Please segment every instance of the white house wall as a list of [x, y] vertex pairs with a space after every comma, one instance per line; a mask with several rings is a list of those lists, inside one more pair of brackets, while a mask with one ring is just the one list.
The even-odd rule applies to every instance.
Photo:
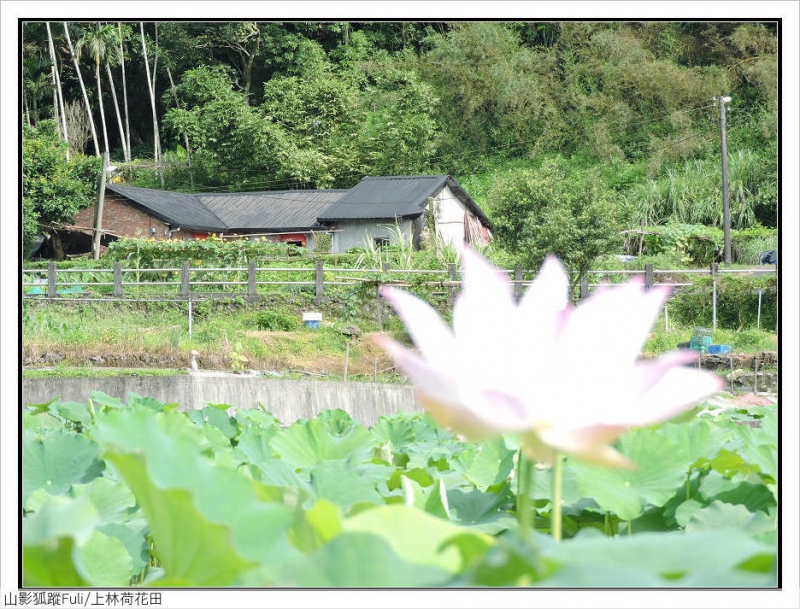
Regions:
[[412, 234], [412, 220], [400, 220], [397, 225], [388, 221], [364, 220], [341, 220], [336, 223], [336, 232], [332, 232], [332, 253], [341, 253], [350, 248], [365, 246], [365, 242], [372, 242], [377, 238], [388, 238], [393, 243], [398, 224], [405, 240], [410, 241]]
[[464, 216], [466, 209], [459, 199], [453, 194], [449, 187], [445, 187], [438, 195], [435, 202], [436, 210], [436, 224], [438, 231], [445, 243], [456, 245], [464, 241]]

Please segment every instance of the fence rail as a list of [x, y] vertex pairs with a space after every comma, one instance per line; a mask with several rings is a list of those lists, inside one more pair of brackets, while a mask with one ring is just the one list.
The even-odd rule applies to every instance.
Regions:
[[[313, 268], [293, 267], [257, 267], [253, 261], [246, 267], [191, 267], [187, 261], [180, 267], [148, 268], [124, 268], [116, 261], [111, 269], [57, 269], [55, 263], [50, 263], [47, 269], [24, 269], [22, 290], [25, 297], [54, 300], [62, 296], [81, 296], [84, 289], [90, 291], [98, 287], [112, 287], [112, 297], [122, 298], [126, 288], [138, 288], [154, 286], [174, 286], [180, 298], [187, 299], [208, 294], [204, 292], [191, 290], [193, 286], [248, 286], [245, 293], [228, 292], [232, 296], [257, 297], [257, 286], [275, 285], [288, 286], [315, 286], [317, 299], [323, 296], [327, 285], [354, 285], [366, 281], [379, 282], [373, 275], [380, 273], [390, 276], [381, 278], [380, 283], [408, 284], [401, 280], [392, 280], [390, 275], [447, 275], [447, 279], [417, 282], [416, 285], [437, 286], [452, 288], [460, 286], [459, 271], [452, 263], [448, 269], [394, 269], [385, 264], [381, 269], [326, 267], [319, 260]], [[587, 297], [590, 288], [601, 286], [603, 282], [589, 282], [589, 276], [610, 277], [617, 275], [644, 275], [645, 287], [662, 286], [682, 287], [692, 283], [670, 281], [658, 282], [654, 277], [694, 274], [709, 275], [715, 280], [721, 274], [746, 273], [760, 275], [777, 274], [775, 267], [755, 267], [744, 269], [728, 269], [712, 264], [708, 269], [654, 269], [650, 264], [643, 270], [620, 269], [588, 271], [579, 281], [580, 298]], [[535, 275], [536, 271], [517, 268], [500, 272], [511, 275], [510, 281], [518, 295], [533, 280], [522, 277]], [[314, 275], [310, 280], [293, 280], [259, 279], [258, 275], [274, 275], [280, 273], [289, 273]], [[222, 279], [192, 279], [193, 275], [212, 272], [224, 274]], [[164, 277], [179, 274], [175, 280], [142, 280], [142, 274]], [[69, 274], [82, 274], [80, 280], [65, 280]], [[232, 274], [238, 278], [232, 280], [223, 278]], [[127, 279], [131, 274], [137, 277], [132, 281]], [[334, 273], [334, 280], [325, 277]], [[374, 277], [351, 276], [360, 274]], [[238, 279], [245, 273], [247, 279]], [[77, 286], [80, 290], [68, 290]]]
[[[189, 325], [191, 334], [192, 303], [208, 299], [243, 297], [251, 301], [259, 300], [258, 286], [273, 286], [313, 287], [317, 304], [322, 303], [327, 287], [374, 284], [377, 314], [380, 326], [382, 306], [378, 288], [382, 285], [410, 286], [408, 275], [441, 275], [442, 279], [412, 282], [414, 286], [440, 288], [435, 293], [446, 297], [448, 305], [452, 305], [462, 282], [456, 264], [449, 264], [447, 269], [393, 269], [385, 262], [380, 269], [325, 267], [321, 260], [316, 260], [314, 267], [258, 267], [253, 260], [245, 267], [191, 267], [188, 261], [177, 267], [153, 268], [124, 268], [116, 261], [111, 269], [57, 269], [56, 263], [50, 263], [47, 269], [23, 269], [22, 293], [25, 299], [49, 302], [151, 301], [188, 303]], [[713, 263], [708, 269], [658, 270], [648, 263], [643, 270], [620, 269], [588, 271], [578, 282], [578, 300], [586, 298], [593, 288], [603, 285], [601, 281], [589, 281], [589, 277], [609, 278], [615, 275], [643, 275], [646, 289], [656, 286], [685, 287], [693, 284], [672, 280], [676, 275], [711, 275], [712, 328], [717, 328], [717, 283], [719, 275], [730, 273], [748, 273], [756, 275], [777, 275], [777, 268], [760, 266], [743, 269], [727, 269]], [[517, 268], [500, 270], [508, 276], [516, 298], [521, 297], [525, 287], [531, 283], [536, 271]], [[172, 290], [155, 297], [150, 293], [144, 297], [140, 289], [153, 286], [169, 286]], [[277, 279], [283, 273], [311, 275], [308, 280]], [[757, 327], [760, 327], [763, 290], [754, 290], [758, 295]], [[197, 278], [200, 273], [223, 273], [220, 279]], [[155, 275], [159, 280], [142, 280], [141, 274]], [[211, 286], [218, 286], [221, 292], [208, 291]], [[82, 273], [76, 282], [69, 276]], [[656, 277], [667, 277], [663, 282], [656, 281]], [[665, 310], [665, 327], [668, 323], [668, 314]], [[392, 274], [406, 278], [391, 279]], [[177, 277], [173, 280], [167, 280], [172, 275]]]

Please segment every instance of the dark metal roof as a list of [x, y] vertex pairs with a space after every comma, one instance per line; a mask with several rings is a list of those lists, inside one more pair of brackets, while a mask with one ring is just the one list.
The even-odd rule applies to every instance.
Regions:
[[228, 226], [210, 210], [206, 208], [196, 195], [186, 193], [174, 192], [121, 185], [108, 183], [106, 189], [115, 193], [146, 209], [148, 213], [152, 214], [173, 227], [181, 227], [212, 232], [229, 230]]
[[437, 195], [445, 186], [449, 187], [455, 196], [487, 226], [491, 226], [488, 218], [475, 202], [454, 179], [446, 175], [434, 175], [430, 176], [400, 176], [366, 177], [329, 206], [318, 218], [320, 222], [349, 219], [392, 219], [398, 217], [417, 217], [424, 211], [428, 198]]
[[365, 177], [353, 189], [267, 191], [235, 193], [207, 193], [193, 194], [135, 187], [108, 183], [106, 189], [127, 199], [172, 226], [210, 232], [238, 231], [243, 232], [305, 230], [320, 228], [320, 223], [333, 220], [354, 219], [393, 219], [397, 217], [417, 217], [423, 212], [429, 197], [437, 195], [446, 185], [486, 226], [492, 228], [488, 218], [472, 199], [454, 179], [445, 175], [432, 176]]
[[229, 226], [231, 230], [257, 230], [284, 231], [294, 229], [307, 229], [317, 226], [317, 216], [347, 190], [291, 190], [283, 191], [201, 194], [196, 195], [202, 204]]

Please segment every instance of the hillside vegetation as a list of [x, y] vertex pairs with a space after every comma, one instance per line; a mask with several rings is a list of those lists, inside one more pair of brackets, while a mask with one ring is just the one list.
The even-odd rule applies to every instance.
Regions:
[[[719, 95], [732, 97], [726, 108], [731, 214], [734, 229], [777, 226], [777, 23], [628, 22], [508, 23], [271, 23], [257, 21], [238, 23], [26, 23], [23, 28], [26, 165], [24, 233], [28, 239], [65, 221], [64, 207], [92, 205], [91, 180], [86, 171], [57, 172], [56, 155], [35, 154], [34, 145], [46, 134], [68, 136], [71, 164], [107, 150], [126, 183], [184, 191], [351, 187], [366, 175], [441, 173], [455, 175], [497, 225], [498, 246], [517, 259], [526, 228], [541, 223], [542, 202], [517, 206], [533, 188], [561, 183], [559, 207], [546, 218], [552, 231], [581, 225], [580, 213], [565, 203], [587, 195], [604, 210], [594, 234], [578, 233], [559, 249], [568, 253], [591, 241], [585, 253], [621, 251], [626, 243], [621, 231], [677, 224], [714, 229], [722, 224]], [[53, 125], [54, 99], [63, 99], [64, 112]], [[88, 123], [81, 88], [86, 88], [93, 123]], [[61, 96], [53, 95], [53, 68]], [[76, 182], [89, 182], [88, 192], [76, 188]], [[52, 177], [45, 190], [40, 176]]]

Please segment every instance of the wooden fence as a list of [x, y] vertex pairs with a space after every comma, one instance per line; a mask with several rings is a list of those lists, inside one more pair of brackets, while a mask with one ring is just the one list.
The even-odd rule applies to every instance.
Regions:
[[[247, 267], [226, 267], [222, 268], [192, 267], [187, 260], [179, 267], [151, 268], [124, 268], [116, 261], [111, 269], [57, 269], [56, 263], [51, 262], [46, 269], [23, 269], [22, 297], [52, 302], [82, 300], [145, 300], [196, 301], [208, 298], [230, 298], [241, 297], [254, 301], [259, 299], [258, 286], [278, 286], [313, 287], [316, 302], [321, 302], [329, 286], [351, 286], [366, 282], [374, 284], [376, 291], [384, 284], [408, 286], [410, 276], [417, 274], [434, 277], [440, 275], [441, 279], [414, 282], [414, 285], [439, 288], [451, 305], [461, 284], [460, 272], [456, 264], [449, 264], [447, 269], [392, 269], [385, 262], [381, 269], [325, 267], [323, 261], [317, 259], [313, 267], [259, 267], [251, 260]], [[657, 286], [685, 287], [693, 284], [686, 282], [656, 281], [656, 277], [703, 275], [712, 277], [713, 328], [716, 328], [717, 281], [720, 274], [746, 273], [759, 275], [778, 274], [775, 266], [762, 266], [739, 269], [720, 268], [716, 263], [705, 269], [656, 270], [648, 263], [643, 270], [593, 270], [580, 278], [577, 299], [587, 298], [593, 288], [615, 275], [643, 275], [646, 288]], [[517, 298], [521, 296], [531, 282], [537, 271], [517, 269], [501, 271], [508, 275]], [[164, 286], [167, 296], [156, 298], [143, 298], [137, 288], [148, 288], [154, 286]], [[307, 274], [308, 280], [274, 279], [284, 273]], [[197, 279], [198, 274], [219, 273], [220, 279]], [[160, 276], [163, 280], [142, 280], [141, 274]], [[230, 274], [243, 279], [227, 280]], [[759, 320], [762, 290], [759, 290]], [[64, 280], [78, 275], [78, 280]], [[392, 274], [405, 278], [391, 279]], [[220, 292], [210, 290], [216, 286]]]

